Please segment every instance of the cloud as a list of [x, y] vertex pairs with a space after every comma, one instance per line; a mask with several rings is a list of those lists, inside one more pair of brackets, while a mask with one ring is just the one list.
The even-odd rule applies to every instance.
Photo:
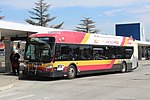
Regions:
[[104, 12], [105, 15], [110, 16], [115, 16], [117, 12], [118, 13], [123, 11], [123, 9], [115, 9], [113, 10], [112, 10]]
[[15, 9], [29, 9], [34, 7], [35, 1], [36, 0], [2, 0], [0, 4], [0, 6], [4, 6], [11, 7]]
[[146, 5], [135, 6], [128, 8], [127, 7], [125, 12], [124, 10], [125, 13], [130, 14], [137, 19], [142, 23], [144, 23], [148, 25], [150, 25], [150, 19], [149, 21], [150, 15], [150, 4], [144, 4]]
[[149, 21], [150, 15], [150, 13], [146, 14], [144, 14], [139, 16], [140, 21], [145, 24], [149, 24], [150, 26], [150, 19]]
[[129, 12], [135, 14], [146, 13], [150, 13], [150, 4], [147, 4], [142, 6], [136, 7], [132, 7], [132, 10], [129, 10]]
[[[103, 9], [100, 10], [103, 11], [99, 17], [103, 17], [103, 13], [108, 16], [114, 16], [119, 13], [121, 13], [125, 15], [127, 15], [126, 19], [123, 18], [119, 16], [116, 17], [116, 19], [113, 19], [113, 21], [110, 19], [105, 20], [107, 21], [109, 20], [109, 23], [106, 23], [101, 27], [102, 31], [108, 34], [110, 33], [111, 34], [114, 29], [114, 27], [113, 27], [118, 20], [115, 20], [117, 19], [122, 18], [122, 19], [118, 21], [124, 21], [124, 23], [129, 22], [134, 22], [136, 21], [144, 23], [146, 26], [149, 25], [150, 25], [150, 19], [149, 21], [150, 15], [150, 0], [46, 0], [44, 1], [51, 5], [51, 8], [56, 8], [73, 7], [106, 7], [106, 10], [105, 8]], [[1, 0], [0, 3], [0, 9], [1, 7], [3, 11], [3, 7], [8, 7], [16, 9], [30, 9], [34, 7], [35, 7], [35, 2], [39, 1], [37, 0]], [[70, 24], [66, 27], [70, 27], [71, 29], [72, 22], [70, 26]], [[108, 11], [106, 11], [107, 8]], [[101, 26], [101, 25], [102, 24], [98, 25]], [[105, 9], [105, 12], [104, 11], [104, 10]]]
[[51, 0], [52, 5], [55, 7], [70, 7], [74, 6], [89, 7], [97, 7], [102, 6], [117, 7], [121, 7], [136, 4], [134, 3], [139, 3], [143, 2], [147, 3], [150, 2], [150, 1], [146, 0], [106, 0], [108, 1], [104, 0], [87, 0], [89, 1], [85, 0], [60, 0], [62, 1], [58, 0]]
[[138, 15], [142, 16], [144, 14], [150, 13], [150, 3], [141, 3], [141, 5], [136, 4], [138, 5], [134, 4], [131, 6], [119, 7], [111, 8], [111, 10], [105, 11], [104, 14], [108, 16], [114, 16], [118, 14], [119, 13], [123, 13], [127, 15], [131, 15], [135, 16]]
[[[98, 7], [103, 6], [116, 7], [120, 7], [132, 5], [137, 3], [138, 4], [142, 3], [140, 2], [144, 3], [142, 2], [146, 3], [150, 3], [150, 1], [148, 0], [106, 0], [108, 1], [104, 0], [87, 0], [89, 1], [85, 0], [45, 0], [45, 2], [46, 2], [51, 5], [52, 5], [51, 7], [55, 8], [70, 7], [78, 6], [83, 7]], [[33, 8], [35, 6], [35, 2], [39, 1], [37, 0], [2, 0], [0, 4], [0, 6], [3, 5], [17, 8], [22, 9], [26, 9]]]

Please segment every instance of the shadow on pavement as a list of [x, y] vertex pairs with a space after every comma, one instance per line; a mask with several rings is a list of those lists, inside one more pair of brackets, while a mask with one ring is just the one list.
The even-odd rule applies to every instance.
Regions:
[[[67, 77], [55, 77], [57, 78], [47, 77], [33, 76], [23, 76], [22, 74], [20, 75], [15, 75], [12, 73], [0, 73], [0, 75], [11, 76], [17, 77], [18, 79], [18, 80], [22, 81], [20, 80], [27, 81], [55, 81], [66, 80], [70, 80], [72, 79], [68, 79]], [[81, 78], [90, 77], [104, 75], [116, 74], [120, 72], [101, 72], [103, 73], [91, 74], [79, 75], [74, 78], [76, 79], [77, 78]]]
[[[18, 78], [19, 80], [28, 81], [56, 81], [67, 80], [71, 80], [73, 79], [69, 79], [66, 77], [58, 77], [56, 78], [46, 77], [32, 76], [19, 76]], [[95, 76], [105, 75], [116, 74], [120, 72], [106, 72], [104, 73], [92, 74], [80, 75], [75, 78], [75, 79], [78, 78], [92, 77]]]
[[6, 73], [0, 72], [0, 75], [11, 76], [19, 77], [17, 76], [19, 75], [15, 75], [12, 73]]
[[80, 75], [75, 78], [83, 78], [87, 77], [100, 76], [108, 75], [113, 74], [118, 74], [122, 72], [102, 72], [100, 73], [89, 74], [81, 75]]
[[64, 80], [65, 78], [58, 77], [58, 78], [45, 77], [35, 76], [19, 76], [18, 78], [19, 80], [28, 81], [53, 81]]

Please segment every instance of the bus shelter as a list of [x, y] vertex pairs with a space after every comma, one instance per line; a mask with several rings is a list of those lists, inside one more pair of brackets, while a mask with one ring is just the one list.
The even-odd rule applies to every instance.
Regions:
[[150, 42], [138, 41], [136, 39], [135, 43], [136, 42], [138, 46], [138, 59], [141, 60], [143, 59], [148, 60], [150, 59]]
[[[48, 28], [44, 27], [36, 26], [25, 24], [16, 23], [12, 22], [4, 21], [0, 21], [0, 39], [3, 44], [4, 42], [4, 56], [3, 56], [5, 63], [4, 61], [5, 72], [11, 72], [11, 64], [9, 59], [10, 55], [14, 48], [19, 50], [20, 48], [20, 43], [25, 43], [26, 40], [28, 36], [34, 33], [45, 33], [53, 31], [61, 31], [58, 29]], [[0, 58], [2, 58], [1, 56]]]

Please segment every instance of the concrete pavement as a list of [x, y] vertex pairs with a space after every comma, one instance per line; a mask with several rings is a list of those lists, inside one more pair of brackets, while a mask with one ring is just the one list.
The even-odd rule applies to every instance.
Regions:
[[142, 65], [146, 64], [150, 64], [150, 60], [139, 60], [138, 62], [140, 67], [140, 65]]
[[10, 88], [11, 88], [16, 84], [14, 83], [18, 80], [18, 76], [14, 76], [10, 73], [0, 73], [0, 91]]
[[[10, 73], [4, 73], [4, 70], [1, 66], [0, 68], [0, 91], [11, 88], [16, 84], [14, 83], [18, 80], [18, 76], [15, 76]], [[142, 65], [146, 64], [150, 64], [150, 60], [140, 60], [139, 62], [139, 66]]]

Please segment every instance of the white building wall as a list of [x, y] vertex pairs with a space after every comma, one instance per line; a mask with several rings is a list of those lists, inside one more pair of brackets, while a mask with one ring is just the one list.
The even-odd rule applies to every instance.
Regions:
[[143, 25], [140, 25], [140, 40], [142, 41], [146, 41], [146, 37], [144, 27]]

